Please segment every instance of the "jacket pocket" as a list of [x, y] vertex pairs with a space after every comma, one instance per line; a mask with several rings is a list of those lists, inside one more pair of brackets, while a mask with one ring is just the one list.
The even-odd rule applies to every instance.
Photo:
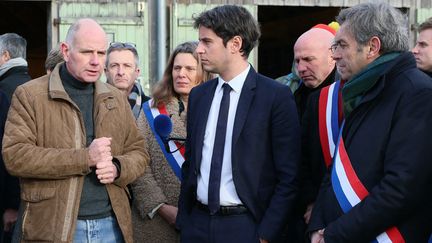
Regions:
[[55, 224], [57, 207], [57, 198], [55, 197], [56, 189], [54, 188], [26, 188], [24, 187], [21, 195], [25, 205], [25, 210], [23, 214], [22, 232], [24, 240], [33, 241], [54, 241]]

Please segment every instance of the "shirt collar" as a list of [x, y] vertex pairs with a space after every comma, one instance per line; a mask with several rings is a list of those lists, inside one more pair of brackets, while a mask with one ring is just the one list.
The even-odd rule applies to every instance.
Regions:
[[228, 83], [234, 92], [238, 93], [242, 91], [241, 90], [248, 74], [251, 66], [250, 67], [250, 63], [245, 70], [238, 74], [238, 75], [228, 82], [224, 81], [219, 75], [218, 79], [218, 83], [217, 90], [222, 89], [222, 85], [225, 83]]

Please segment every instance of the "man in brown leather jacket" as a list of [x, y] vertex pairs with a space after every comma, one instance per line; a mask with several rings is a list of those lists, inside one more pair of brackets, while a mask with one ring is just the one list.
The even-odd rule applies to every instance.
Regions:
[[3, 146], [3, 153], [6, 166], [11, 174], [19, 177], [22, 190], [20, 214], [14, 236], [16, 241], [77, 242], [89, 241], [106, 242], [132, 242], [131, 216], [126, 185], [142, 174], [148, 160], [148, 155], [144, 148], [145, 141], [138, 131], [128, 103], [123, 94], [115, 88], [98, 80], [104, 69], [107, 45], [107, 37], [101, 26], [91, 19], [81, 19], [72, 25], [61, 47], [65, 62], [57, 65], [52, 73], [22, 85], [15, 92], [6, 124]]

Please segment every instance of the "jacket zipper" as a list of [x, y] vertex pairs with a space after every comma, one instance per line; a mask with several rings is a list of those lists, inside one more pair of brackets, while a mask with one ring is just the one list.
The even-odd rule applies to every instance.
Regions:
[[21, 230], [21, 237], [22, 235], [21, 239], [24, 239], [25, 226], [25, 222], [27, 217], [29, 205], [29, 203], [28, 201], [25, 205], [25, 209], [23, 214], [23, 218]]
[[[74, 177], [70, 179], [70, 180], [68, 196], [66, 208], [65, 219], [62, 231], [61, 240], [63, 241], [67, 241], [72, 225], [73, 219], [72, 220], [72, 215], [77, 196], [78, 178]], [[81, 125], [79, 121], [75, 115], [75, 148], [81, 148], [81, 131], [80, 129]]]

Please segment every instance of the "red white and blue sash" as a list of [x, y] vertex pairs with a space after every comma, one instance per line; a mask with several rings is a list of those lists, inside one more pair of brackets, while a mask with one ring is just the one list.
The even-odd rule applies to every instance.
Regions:
[[331, 164], [337, 141], [339, 132], [339, 112], [338, 108], [339, 96], [338, 94], [340, 86], [340, 80], [334, 83], [321, 89], [319, 99], [318, 116], [319, 130], [319, 134], [321, 146], [325, 163], [328, 168]]
[[174, 173], [178, 178], [181, 182], [181, 167], [185, 159], [184, 154], [186, 149], [181, 144], [175, 141], [170, 140], [168, 143], [170, 150], [175, 152], [170, 153], [166, 150], [163, 142], [159, 135], [158, 136], [154, 128], [154, 118], [161, 114], [169, 115], [167, 111], [165, 106], [160, 106], [156, 108], [152, 108], [150, 104], [154, 101], [151, 99], [143, 104], [143, 110], [146, 116], [149, 125], [163, 153]]
[[[346, 150], [342, 136], [343, 123], [339, 133], [337, 148], [334, 155], [331, 177], [332, 187], [341, 208], [346, 214], [352, 208], [363, 200], [369, 193], [358, 177], [352, 165]], [[405, 241], [398, 229], [395, 227], [391, 227], [391, 228], [377, 236], [373, 242], [386, 243], [404, 243]]]

